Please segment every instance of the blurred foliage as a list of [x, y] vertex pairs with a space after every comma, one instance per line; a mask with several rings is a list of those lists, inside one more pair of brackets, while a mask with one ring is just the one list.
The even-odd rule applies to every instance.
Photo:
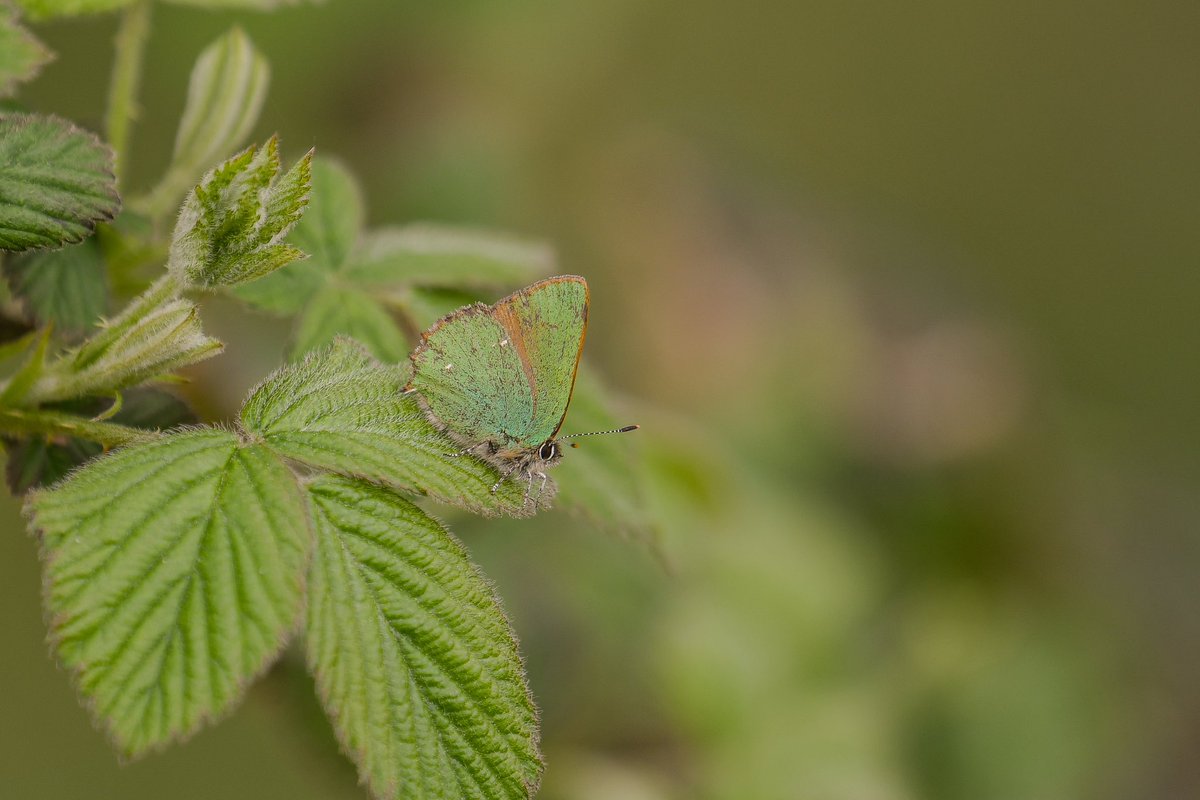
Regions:
[[[513, 231], [554, 241], [563, 270], [588, 275], [594, 298], [585, 360], [634, 402], [639, 441], [641, 493], [661, 527], [663, 559], [559, 511], [525, 521], [479, 520], [442, 509], [505, 599], [544, 721], [545, 798], [1169, 798], [1200, 795], [1194, 751], [1200, 725], [1200, 626], [1192, 609], [1198, 572], [1196, 375], [1180, 359], [1198, 348], [1195, 215], [1197, 16], [1185, 3], [1099, 6], [1064, 0], [1018, 9], [1006, 4], [828, 5], [629, 2], [428, 4], [332, 0], [263, 17], [156, 6], [132, 180], [143, 188], [168, 160], [191, 61], [235, 17], [275, 68], [259, 131], [339, 157], [363, 179], [371, 227], [423, 219]], [[4, 718], [26, 721], [0, 750], [0, 783], [16, 796], [361, 797], [315, 706], [301, 665], [287, 659], [233, 717], [180, 749], [119, 769], [45, 655], [34, 547], [7, 499], [0, 553], [8, 652], [0, 662]], [[205, 324], [238, 347], [197, 370], [187, 398], [205, 416], [228, 416], [287, 347], [287, 328], [210, 300]], [[33, 28], [59, 56], [22, 94], [22, 101], [99, 127], [111, 18]], [[409, 298], [431, 318], [465, 299], [429, 289]], [[585, 439], [558, 470], [586, 469]]]

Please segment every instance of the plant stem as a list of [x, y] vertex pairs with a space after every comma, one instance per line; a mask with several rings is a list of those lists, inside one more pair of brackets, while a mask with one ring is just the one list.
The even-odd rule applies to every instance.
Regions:
[[106, 129], [108, 141], [115, 153], [115, 169], [119, 183], [123, 176], [130, 129], [139, 112], [136, 99], [140, 85], [145, 47], [149, 29], [150, 13], [150, 0], [137, 0], [123, 13], [115, 39], [115, 58], [109, 90], [106, 120]]
[[24, 410], [0, 408], [0, 434], [27, 436], [33, 434], [67, 436], [94, 441], [106, 447], [113, 447], [153, 440], [165, 435], [159, 432], [141, 429], [109, 422], [102, 422], [60, 412], [37, 410]]

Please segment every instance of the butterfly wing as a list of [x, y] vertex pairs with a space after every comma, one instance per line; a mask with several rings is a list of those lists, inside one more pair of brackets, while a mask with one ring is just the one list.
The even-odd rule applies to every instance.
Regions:
[[423, 335], [421, 345], [413, 352], [413, 377], [408, 387], [417, 389], [435, 418], [461, 441], [472, 444], [488, 441], [507, 447], [528, 428], [533, 415], [532, 391], [515, 348], [500, 344], [508, 338], [508, 332], [492, 317], [492, 308], [477, 304], [458, 311], [442, 319]]
[[588, 289], [584, 278], [565, 276], [540, 281], [501, 300], [492, 307], [477, 305], [462, 309], [433, 325], [413, 355], [414, 375], [409, 387], [419, 390], [433, 415], [449, 430], [466, 442], [492, 441], [505, 448], [532, 448], [552, 437], [561, 426], [572, 391], [587, 325]]
[[494, 317], [507, 331], [531, 386], [532, 411], [529, 425], [523, 433], [522, 444], [535, 447], [553, 437], [561, 427], [571, 396], [586, 333], [589, 304], [589, 291], [585, 279], [577, 276], [560, 276], [536, 283], [498, 302], [494, 307]]

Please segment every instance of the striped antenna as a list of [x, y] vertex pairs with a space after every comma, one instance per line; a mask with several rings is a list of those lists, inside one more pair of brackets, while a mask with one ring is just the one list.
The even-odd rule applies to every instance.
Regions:
[[617, 429], [602, 431], [570, 434], [565, 436], [557, 437], [557, 440], [567, 439], [585, 436], [615, 434], [629, 432], [640, 428], [640, 425], [630, 425]]

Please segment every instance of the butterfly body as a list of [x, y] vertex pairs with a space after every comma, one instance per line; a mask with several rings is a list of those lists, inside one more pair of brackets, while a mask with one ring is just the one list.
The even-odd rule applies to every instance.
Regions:
[[462, 448], [462, 454], [472, 454], [495, 466], [503, 480], [513, 476], [527, 481], [529, 494], [536, 479], [540, 480], [543, 495], [548, 481], [545, 470], [559, 461], [563, 452], [555, 439], [563, 423], [573, 388], [587, 328], [589, 297], [587, 282], [579, 276], [561, 276], [537, 282], [489, 306], [474, 303], [441, 319], [422, 335], [422, 341], [412, 355], [413, 376], [404, 391], [416, 393], [427, 417]]

